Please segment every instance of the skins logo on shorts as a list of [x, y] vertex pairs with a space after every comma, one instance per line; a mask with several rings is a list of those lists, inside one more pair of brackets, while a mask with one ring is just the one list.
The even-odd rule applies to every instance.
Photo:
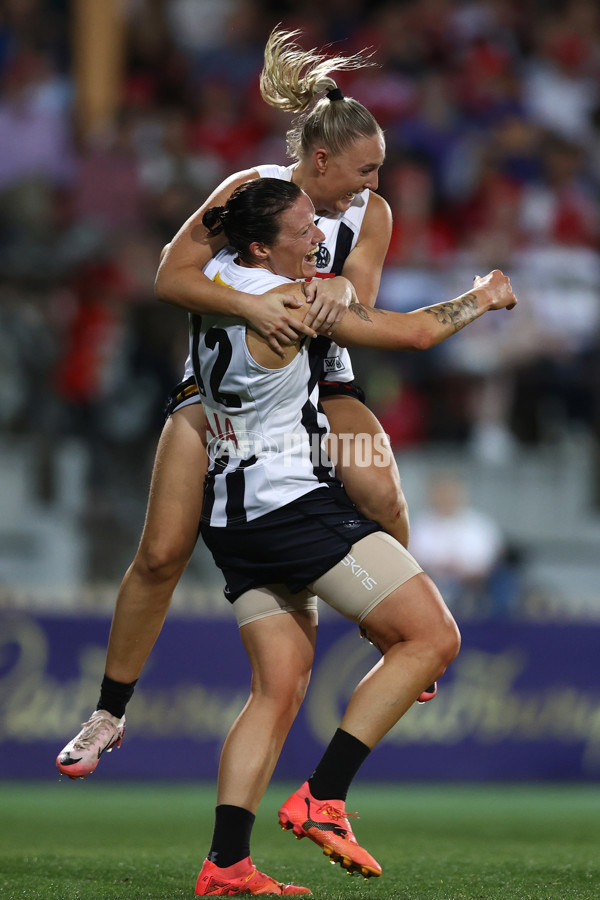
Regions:
[[331, 255], [326, 247], [323, 243], [319, 243], [319, 249], [317, 254], [316, 263], [316, 268], [326, 268], [329, 264], [331, 259]]
[[370, 591], [379, 583], [361, 566], [351, 554], [349, 554], [341, 561], [345, 566], [349, 566], [353, 575], [358, 578], [366, 589]]

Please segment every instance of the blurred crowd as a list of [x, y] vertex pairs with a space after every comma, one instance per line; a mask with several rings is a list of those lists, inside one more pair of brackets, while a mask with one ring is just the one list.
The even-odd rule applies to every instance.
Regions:
[[379, 304], [404, 311], [467, 291], [473, 277], [498, 266], [509, 274], [522, 302], [517, 312], [487, 316], [432, 353], [406, 357], [354, 352], [356, 371], [397, 450], [440, 442], [459, 444], [492, 463], [508, 458], [520, 446], [542, 446], [570, 433], [600, 436], [600, 7], [596, 0], [305, 0], [301, 3], [260, 0], [128, 0], [120, 5], [126, 18], [125, 68], [116, 116], [85, 133], [78, 124], [73, 59], [72, 4], [65, 0], [4, 0], [0, 23], [0, 430], [6, 434], [34, 433], [45, 447], [70, 435], [86, 442], [92, 458], [89, 489], [97, 507], [139, 477], [143, 494], [167, 391], [179, 380], [187, 350], [187, 324], [184, 314], [154, 301], [153, 282], [161, 248], [224, 176], [257, 163], [285, 163], [285, 133], [291, 119], [263, 104], [257, 86], [266, 36], [276, 23], [302, 30], [307, 48], [331, 43], [343, 53], [372, 48], [377, 66], [343, 74], [339, 86], [371, 109], [386, 132], [387, 156], [379, 187], [393, 209], [394, 227]]

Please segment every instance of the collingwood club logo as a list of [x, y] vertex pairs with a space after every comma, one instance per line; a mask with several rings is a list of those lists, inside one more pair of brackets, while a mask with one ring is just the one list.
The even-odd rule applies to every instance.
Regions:
[[319, 243], [319, 247], [316, 259], [316, 267], [320, 269], [326, 268], [329, 264], [331, 259], [331, 255], [323, 242]]

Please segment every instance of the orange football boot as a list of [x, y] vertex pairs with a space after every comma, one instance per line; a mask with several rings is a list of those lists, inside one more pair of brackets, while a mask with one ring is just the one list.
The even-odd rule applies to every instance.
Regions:
[[288, 798], [279, 811], [279, 823], [286, 830], [292, 830], [298, 839], [306, 836], [321, 847], [332, 863], [337, 862], [351, 874], [358, 873], [367, 878], [381, 875], [382, 869], [376, 860], [363, 848], [357, 842], [348, 819], [349, 815], [359, 818], [356, 813], [346, 813], [344, 801], [338, 800], [316, 800], [311, 793], [307, 781], [299, 789]]
[[230, 867], [220, 868], [206, 859], [198, 876], [195, 889], [195, 896], [226, 896], [249, 895], [313, 895], [308, 888], [290, 884], [283, 884], [257, 870], [248, 856]]

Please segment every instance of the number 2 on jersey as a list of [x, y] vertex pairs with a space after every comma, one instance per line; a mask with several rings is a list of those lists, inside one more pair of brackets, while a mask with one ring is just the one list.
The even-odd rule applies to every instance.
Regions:
[[[232, 345], [227, 333], [223, 328], [211, 327], [204, 335], [204, 343], [208, 349], [213, 350], [218, 347], [218, 353], [209, 377], [209, 387], [214, 401], [226, 407], [239, 409], [242, 405], [241, 397], [233, 393], [221, 392], [220, 387], [232, 357]], [[199, 355], [199, 342], [202, 335], [201, 326], [201, 316], [193, 315], [191, 324], [193, 329], [192, 358], [194, 373], [200, 394], [207, 398], [207, 392], [201, 375]]]

